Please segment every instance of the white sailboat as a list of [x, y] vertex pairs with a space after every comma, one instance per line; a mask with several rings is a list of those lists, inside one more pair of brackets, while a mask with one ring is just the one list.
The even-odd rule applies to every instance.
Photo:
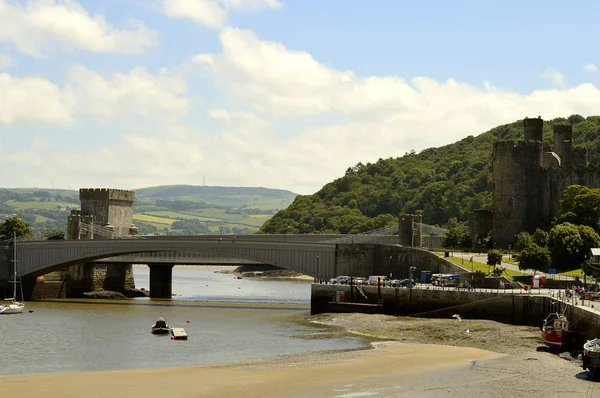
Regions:
[[[16, 231], [14, 234], [14, 242], [13, 246], [14, 252], [13, 258], [14, 268], [14, 280], [12, 281], [13, 285], [13, 296], [10, 298], [5, 298], [4, 300], [9, 302], [0, 305], [0, 314], [16, 314], [23, 313], [25, 307], [24, 300], [20, 302], [17, 299], [17, 283], [19, 283], [17, 279], [17, 270], [16, 247], [17, 240], [16, 237]], [[21, 288], [21, 298], [23, 298], [22, 286]]]

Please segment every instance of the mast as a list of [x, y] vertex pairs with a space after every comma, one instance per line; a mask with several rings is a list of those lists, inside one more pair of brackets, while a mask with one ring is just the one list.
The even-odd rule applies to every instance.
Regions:
[[13, 250], [14, 251], [13, 255], [14, 271], [13, 292], [13, 298], [16, 302], [17, 298], [17, 269], [16, 248], [16, 241], [17, 243], [16, 235], [16, 231], [13, 231], [14, 235]]

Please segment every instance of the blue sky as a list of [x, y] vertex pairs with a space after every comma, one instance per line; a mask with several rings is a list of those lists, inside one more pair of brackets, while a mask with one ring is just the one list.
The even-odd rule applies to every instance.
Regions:
[[600, 3], [589, 1], [564, 2], [552, 1], [503, 1], [267, 0], [0, 0], [0, 165], [6, 172], [2, 187], [108, 187], [129, 189], [168, 184], [210, 185], [271, 187], [309, 194], [343, 174], [348, 166], [442, 145], [527, 116], [540, 115], [546, 119], [578, 113], [585, 116], [596, 115], [600, 106], [598, 83], [600, 60], [596, 41]]

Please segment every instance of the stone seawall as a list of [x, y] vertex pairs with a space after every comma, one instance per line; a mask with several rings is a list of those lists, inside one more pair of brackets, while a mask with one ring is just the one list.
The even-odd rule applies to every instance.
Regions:
[[367, 277], [373, 275], [392, 276], [397, 279], [409, 278], [410, 267], [417, 268], [413, 275], [418, 278], [421, 271], [430, 271], [434, 273], [468, 273], [468, 270], [429, 251], [417, 248], [398, 245], [358, 244], [338, 244], [336, 248], [336, 259], [334, 275], [324, 275], [329, 278], [342, 275]]
[[335, 301], [339, 294], [336, 292], [343, 292], [343, 301], [375, 304], [382, 303], [382, 313], [393, 315], [408, 315], [420, 317], [443, 318], [451, 318], [455, 313], [466, 319], [486, 319], [519, 325], [540, 326], [543, 319], [551, 312], [560, 310], [559, 306], [566, 306], [566, 313], [574, 329], [583, 336], [591, 338], [600, 337], [600, 313], [596, 313], [594, 309], [562, 303], [547, 296], [532, 294], [514, 294], [497, 292], [444, 290], [438, 289], [415, 289], [368, 286], [360, 286], [367, 297], [363, 297], [354, 287], [352, 293], [349, 285], [313, 284], [311, 292], [311, 314], [325, 313], [329, 311], [329, 302]]

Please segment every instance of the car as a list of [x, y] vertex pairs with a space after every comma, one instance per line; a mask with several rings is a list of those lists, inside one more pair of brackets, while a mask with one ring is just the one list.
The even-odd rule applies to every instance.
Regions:
[[416, 283], [413, 279], [412, 281], [409, 279], [404, 279], [399, 281], [397, 287], [413, 287], [417, 284]]
[[346, 284], [350, 282], [350, 277], [348, 276], [338, 276], [334, 278], [332, 278], [330, 279], [330, 283], [333, 284]]
[[385, 276], [376, 275], [374, 276], [369, 276], [366, 284], [378, 286], [377, 285], [385, 286], [386, 282], [388, 278]]

